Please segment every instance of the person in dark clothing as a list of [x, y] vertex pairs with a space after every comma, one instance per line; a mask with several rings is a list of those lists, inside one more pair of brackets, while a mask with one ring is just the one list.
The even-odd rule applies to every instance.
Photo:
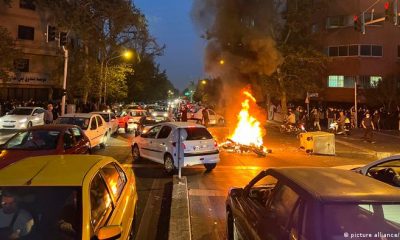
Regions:
[[371, 117], [369, 113], [368, 112], [362, 121], [361, 124], [364, 129], [364, 134], [363, 138], [367, 141], [374, 143], [373, 139], [372, 141], [373, 133], [374, 128], [375, 130], [374, 124]]
[[183, 122], [187, 122], [187, 109], [184, 105], [184, 107], [182, 107], [181, 112], [181, 121]]
[[53, 115], [53, 121], [55, 121], [59, 116], [59, 109], [58, 104], [55, 104], [55, 105], [52, 111]]
[[204, 126], [208, 127], [209, 121], [209, 117], [208, 113], [207, 108], [204, 108], [202, 111], [202, 119]]

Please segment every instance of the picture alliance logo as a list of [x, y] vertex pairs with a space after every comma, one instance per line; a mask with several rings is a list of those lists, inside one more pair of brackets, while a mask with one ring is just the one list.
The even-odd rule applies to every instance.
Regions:
[[400, 232], [394, 233], [379, 232], [373, 233], [358, 233], [354, 232], [348, 233], [350, 232], [346, 232], [343, 234], [345, 238], [353, 239], [366, 238], [386, 239], [398, 239], [400, 236]]

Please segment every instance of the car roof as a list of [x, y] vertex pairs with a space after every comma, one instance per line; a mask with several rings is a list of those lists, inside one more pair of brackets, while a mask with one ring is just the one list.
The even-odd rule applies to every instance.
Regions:
[[371, 201], [394, 202], [400, 202], [400, 189], [366, 176], [346, 170], [331, 168], [310, 168], [294, 167], [292, 168], [271, 168], [269, 170], [287, 179], [293, 184], [311, 194], [313, 197], [325, 202], [348, 202]]
[[112, 112], [103, 112], [98, 111], [94, 112], [90, 112], [90, 114], [112, 114]]
[[80, 128], [80, 127], [75, 125], [69, 124], [47, 124], [45, 125], [41, 125], [33, 126], [26, 130], [65, 130], [71, 128]]
[[98, 115], [99, 114], [89, 113], [73, 113], [69, 114], [66, 114], [62, 116], [59, 117], [78, 117], [89, 118], [94, 115]]
[[91, 168], [98, 163], [101, 162], [107, 163], [115, 160], [110, 157], [95, 155], [54, 155], [52, 156], [46, 156], [30, 157], [16, 162], [0, 170], [0, 186], [82, 186], [84, 178]]
[[188, 122], [168, 122], [164, 123], [159, 123], [161, 124], [168, 125], [172, 126], [176, 128], [185, 128], [192, 127], [205, 128], [204, 126], [199, 124]]
[[40, 109], [44, 109], [41, 107], [16, 107], [16, 109], [33, 109], [31, 110], [39, 108]]

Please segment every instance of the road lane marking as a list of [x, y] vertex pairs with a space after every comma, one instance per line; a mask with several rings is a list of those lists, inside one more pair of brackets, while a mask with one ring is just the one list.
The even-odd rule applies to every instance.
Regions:
[[199, 197], [207, 196], [224, 197], [228, 196], [227, 195], [227, 191], [218, 190], [200, 189], [189, 189], [189, 196], [201, 196]]

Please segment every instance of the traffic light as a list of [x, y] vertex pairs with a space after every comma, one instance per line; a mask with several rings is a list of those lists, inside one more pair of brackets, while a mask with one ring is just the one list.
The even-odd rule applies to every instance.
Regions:
[[67, 33], [65, 32], [60, 32], [59, 35], [59, 44], [60, 48], [62, 46], [66, 46], [67, 44], [67, 39], [68, 41], [67, 37]]
[[389, 20], [390, 16], [390, 7], [391, 3], [388, 1], [387, 0], [384, 4], [385, 16], [385, 20]]
[[47, 26], [46, 41], [47, 42], [55, 41], [56, 37], [56, 27], [48, 25]]
[[361, 30], [361, 25], [359, 21], [359, 17], [358, 15], [354, 15], [353, 19], [354, 25], [354, 30], [359, 31]]

